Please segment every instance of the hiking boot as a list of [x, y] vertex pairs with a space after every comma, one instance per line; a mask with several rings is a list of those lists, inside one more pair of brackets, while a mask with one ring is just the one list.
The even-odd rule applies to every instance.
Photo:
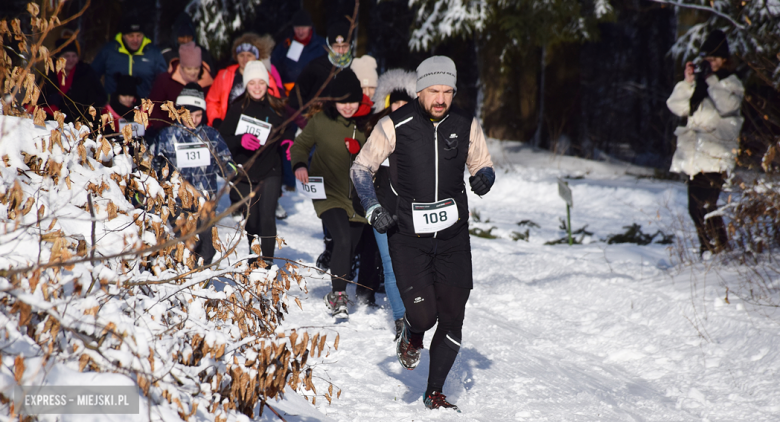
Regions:
[[395, 336], [394, 341], [396, 341], [397, 342], [402, 332], [404, 324], [403, 317], [399, 319], [395, 320]]
[[452, 409], [460, 413], [460, 411], [457, 406], [453, 404], [448, 402], [445, 395], [436, 391], [434, 391], [426, 397], [424, 397], [424, 403], [427, 409], [438, 409], [442, 408], [447, 409]]
[[396, 342], [396, 349], [398, 358], [401, 365], [406, 369], [413, 370], [418, 365], [423, 347], [421, 339], [420, 338], [419, 344], [412, 344], [409, 328], [402, 319], [401, 321], [402, 327], [401, 332]]
[[287, 219], [288, 215], [286, 211], [281, 204], [282, 203], [278, 203], [275, 212], [275, 217], [280, 220]]
[[348, 319], [349, 316], [347, 308], [348, 298], [346, 291], [332, 292], [332, 291], [325, 295], [324, 300], [326, 305], [331, 312], [332, 316], [337, 319]]

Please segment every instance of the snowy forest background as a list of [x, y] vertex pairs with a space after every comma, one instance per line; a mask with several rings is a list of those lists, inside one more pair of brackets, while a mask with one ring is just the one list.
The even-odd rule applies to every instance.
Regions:
[[[780, 190], [777, 184], [780, 68], [780, 0], [361, 0], [359, 6], [357, 55], [373, 54], [382, 71], [399, 67], [412, 70], [431, 53], [453, 56], [459, 68], [458, 104], [481, 117], [500, 178], [487, 198], [470, 197], [476, 284], [465, 332], [473, 338], [451, 380], [465, 409], [481, 408], [486, 420], [543, 420], [536, 411], [556, 420], [591, 420], [596, 411], [608, 420], [636, 420], [635, 415], [657, 415], [656, 420], [777, 420], [780, 365], [780, 270], [774, 253], [780, 245]], [[44, 0], [0, 1], [0, 62], [5, 106], [0, 128], [0, 420], [13, 420], [16, 410], [7, 393], [14, 385], [102, 383], [139, 386], [145, 420], [243, 421], [261, 414], [264, 406], [313, 420], [374, 419], [448, 420], [414, 410], [425, 375], [396, 367], [391, 343], [380, 340], [388, 325], [387, 315], [358, 307], [352, 326], [335, 327], [320, 305], [330, 280], [310, 268], [321, 249], [321, 226], [307, 199], [286, 193], [281, 200], [291, 213], [277, 240], [281, 252], [272, 269], [253, 269], [245, 262], [252, 252], [243, 241], [242, 218], [231, 218], [230, 205], [198, 198], [177, 175], [159, 179], [144, 160], [142, 142], [125, 130], [120, 139], [103, 136], [109, 115], [100, 116], [101, 125], [65, 124], [61, 112], [48, 122], [41, 109], [29, 113], [21, 107], [38, 100], [33, 66], [55, 68], [46, 48], [63, 29], [49, 13], [59, 3], [62, 26], [78, 30], [85, 62], [115, 34], [124, 15], [140, 14], [147, 23], [146, 34], [163, 44], [178, 13], [191, 13], [220, 68], [229, 63], [228, 46], [236, 35], [247, 30], [282, 37], [289, 19], [301, 6], [311, 12], [320, 35], [332, 20], [354, 12], [355, 1], [213, 0]], [[677, 121], [664, 102], [703, 38], [713, 27], [726, 30], [747, 93], [742, 109], [746, 122], [741, 135], [740, 168], [722, 198], [734, 250], [712, 261], [697, 257], [683, 182], [667, 180]], [[189, 252], [198, 219], [221, 223], [214, 233], [221, 260], [208, 269]], [[567, 178], [576, 199], [572, 223], [578, 246], [566, 246], [558, 182]], [[166, 225], [177, 199], [192, 211]], [[506, 390], [528, 397], [507, 407]], [[151, 104], [143, 103], [134, 118], [143, 124]], [[583, 419], [571, 418], [572, 410], [582, 410]], [[374, 393], [378, 407], [363, 398]]]
[[[778, 0], [672, 0], [556, 0], [546, 1], [524, 0], [360, 0], [357, 55], [370, 54], [378, 60], [380, 72], [397, 67], [413, 70], [420, 61], [433, 53], [453, 56], [459, 68], [458, 105], [481, 115], [488, 135], [498, 139], [527, 141], [559, 153], [599, 159], [609, 157], [666, 170], [674, 150], [673, 130], [680, 122], [665, 107], [665, 101], [681, 74], [683, 60], [692, 58], [709, 29], [723, 28], [731, 37], [738, 75], [745, 81], [748, 89], [742, 160], [746, 165], [757, 165], [777, 129], [777, 110], [765, 110], [778, 96], [773, 87], [780, 78], [777, 70], [780, 30], [776, 22], [780, 7]], [[185, 10], [196, 19], [202, 44], [208, 44], [221, 67], [229, 63], [228, 47], [234, 35], [246, 31], [272, 34], [277, 40], [286, 35], [288, 19], [301, 7], [311, 12], [317, 33], [324, 34], [329, 21], [353, 13], [355, 3], [351, 0], [146, 0], [124, 1], [94, 1], [82, 17], [68, 25], [81, 30], [79, 38], [87, 62], [116, 33], [121, 16], [133, 14], [148, 16], [146, 32], [157, 44], [170, 40], [170, 29], [177, 15]], [[9, 0], [0, 5], [1, 16], [15, 16], [23, 11], [27, 0]], [[64, 17], [81, 9], [86, 0], [73, 0], [65, 6]], [[672, 7], [677, 2], [687, 7]]]

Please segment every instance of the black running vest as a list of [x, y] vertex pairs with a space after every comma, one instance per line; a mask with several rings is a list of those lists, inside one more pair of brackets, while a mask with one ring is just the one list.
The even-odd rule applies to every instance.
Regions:
[[[470, 135], [473, 117], [452, 108], [449, 113], [436, 127], [420, 106], [418, 100], [414, 100], [389, 115], [395, 126], [396, 142], [394, 151], [389, 158], [389, 168], [392, 191], [398, 198], [395, 213], [398, 217], [398, 229], [401, 234], [423, 237], [451, 238], [468, 224], [468, 204], [464, 181], [464, 174], [470, 142]], [[458, 210], [458, 220], [454, 225], [436, 233], [419, 234], [415, 232], [412, 218], [411, 203], [432, 203], [449, 198], [455, 199]]]

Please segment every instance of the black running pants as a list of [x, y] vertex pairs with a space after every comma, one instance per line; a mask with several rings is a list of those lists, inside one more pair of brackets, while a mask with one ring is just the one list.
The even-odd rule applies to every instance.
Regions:
[[[259, 236], [262, 256], [270, 258], [274, 256], [277, 230], [275, 216], [281, 184], [281, 176], [271, 176], [251, 185], [244, 180], [235, 184], [237, 191], [231, 189], [230, 196], [232, 203], [240, 201], [242, 197], [248, 196], [253, 189], [258, 189], [255, 196], [249, 200], [249, 212], [245, 228], [247, 232], [250, 247], [255, 236]], [[246, 214], [246, 204], [241, 208], [242, 213]]]
[[438, 326], [434, 334], [430, 348], [430, 366], [428, 384], [428, 390], [442, 391], [443, 385], [460, 349], [465, 309], [473, 284], [470, 245], [467, 228], [450, 239], [420, 238], [395, 233], [389, 237], [390, 254], [400, 293], [406, 309], [405, 317], [413, 335], [421, 336], [438, 322]]
[[[363, 230], [364, 224], [350, 221], [347, 214], [346, 210], [339, 208], [332, 208], [322, 213], [320, 217], [330, 233], [333, 240], [333, 250], [330, 263], [330, 270], [332, 275], [342, 277], [348, 276], [351, 270], [352, 257], [354, 256], [355, 248], [360, 239]], [[347, 281], [332, 276], [332, 290], [335, 292], [346, 291]]]

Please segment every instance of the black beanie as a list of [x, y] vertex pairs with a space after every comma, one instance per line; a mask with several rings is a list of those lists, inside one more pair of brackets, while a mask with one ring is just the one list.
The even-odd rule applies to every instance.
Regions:
[[291, 20], [291, 24], [293, 27], [300, 26], [300, 27], [313, 26], [312, 20], [308, 12], [303, 9], [299, 9], [293, 16]]
[[329, 26], [327, 34], [327, 41], [328, 45], [340, 42], [346, 42], [349, 34], [350, 27], [350, 23], [344, 19], [340, 19]]
[[389, 98], [389, 104], [392, 104], [398, 101], [404, 101], [408, 103], [412, 101], [411, 97], [405, 89], [395, 89], [390, 93]]
[[700, 57], [706, 57], [710, 56], [715, 57], [719, 57], [727, 59], [730, 57], [730, 53], [727, 39], [725, 33], [720, 30], [713, 30], [707, 37], [700, 50]]
[[114, 94], [119, 95], [125, 95], [137, 97], [137, 86], [141, 84], [141, 79], [133, 76], [116, 73], [115, 72], [114, 77], [117, 83], [116, 92], [115, 90]]
[[330, 83], [329, 86], [330, 91], [329, 96], [333, 98], [340, 98], [346, 96], [346, 98], [335, 100], [335, 102], [344, 103], [350, 103], [361, 102], [363, 98], [363, 94], [360, 82], [355, 74], [352, 70], [347, 68], [338, 73]]
[[142, 28], [142, 23], [140, 19], [136, 17], [128, 17], [123, 19], [120, 25], [120, 32], [123, 34], [127, 34], [137, 32], [144, 32]]
[[[64, 47], [58, 52], [58, 56], [59, 56], [66, 52], [75, 52], [80, 57], [80, 46], [77, 40], [74, 40]], [[63, 37], [55, 41], [55, 49], [59, 48], [68, 41], [69, 37]]]

